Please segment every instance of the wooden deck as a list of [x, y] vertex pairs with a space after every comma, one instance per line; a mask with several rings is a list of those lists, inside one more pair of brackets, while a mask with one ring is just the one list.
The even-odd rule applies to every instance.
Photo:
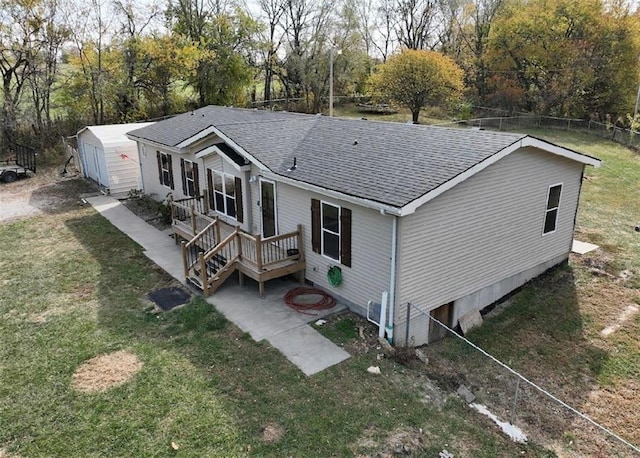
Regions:
[[210, 295], [234, 272], [238, 270], [241, 285], [246, 275], [259, 283], [260, 296], [264, 296], [264, 283], [269, 280], [297, 273], [300, 281], [304, 283], [304, 271], [306, 266], [302, 249], [302, 228], [300, 224], [296, 231], [267, 238], [250, 234], [220, 221], [217, 217], [208, 214], [206, 196], [171, 202], [172, 228], [177, 242], [181, 240], [185, 277], [202, 290], [206, 297]]

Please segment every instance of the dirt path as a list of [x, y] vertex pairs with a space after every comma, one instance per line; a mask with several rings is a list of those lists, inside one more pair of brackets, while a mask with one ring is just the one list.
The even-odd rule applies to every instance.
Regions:
[[42, 214], [49, 214], [58, 213], [78, 204], [79, 200], [79, 194], [95, 191], [90, 184], [77, 176], [61, 177], [58, 168], [53, 167], [40, 170], [37, 174], [22, 178], [13, 183], [0, 183], [0, 223], [34, 216]]

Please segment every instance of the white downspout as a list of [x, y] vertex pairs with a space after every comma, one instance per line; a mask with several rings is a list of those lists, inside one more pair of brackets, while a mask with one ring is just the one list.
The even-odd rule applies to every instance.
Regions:
[[387, 338], [389, 343], [393, 343], [394, 316], [395, 306], [395, 300], [396, 278], [397, 273], [396, 269], [397, 253], [397, 233], [398, 217], [393, 215], [392, 225], [391, 254], [390, 282], [388, 307], [389, 311], [389, 318], [387, 322]]

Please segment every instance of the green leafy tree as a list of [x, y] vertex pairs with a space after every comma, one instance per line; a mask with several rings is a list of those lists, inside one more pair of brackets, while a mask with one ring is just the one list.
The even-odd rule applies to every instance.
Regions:
[[637, 58], [640, 53], [638, 17], [608, 9], [598, 0], [535, 0], [511, 3], [505, 13], [495, 24], [490, 37], [487, 61], [492, 76], [489, 82], [489, 98], [497, 105], [508, 103], [512, 107], [550, 115], [583, 117], [597, 113], [625, 113], [633, 103], [638, 74]]
[[417, 123], [421, 109], [428, 105], [447, 105], [459, 98], [463, 85], [463, 72], [452, 59], [438, 52], [421, 50], [407, 50], [389, 57], [386, 62], [380, 65], [376, 73], [370, 78], [369, 83], [373, 95], [383, 99], [390, 100], [406, 107], [411, 111], [413, 122]]

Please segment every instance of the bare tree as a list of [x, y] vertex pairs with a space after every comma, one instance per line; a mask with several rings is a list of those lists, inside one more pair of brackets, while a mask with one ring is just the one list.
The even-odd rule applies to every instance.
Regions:
[[263, 39], [263, 59], [264, 81], [264, 89], [263, 98], [265, 106], [270, 106], [272, 97], [272, 86], [274, 75], [274, 70], [277, 63], [277, 54], [283, 42], [284, 34], [280, 26], [281, 21], [286, 11], [287, 0], [259, 0], [259, 4], [266, 20], [266, 28]]
[[433, 48], [435, 27], [436, 27], [435, 21], [438, 11], [436, 0], [398, 0], [396, 7], [396, 13], [398, 17], [397, 34], [399, 42], [405, 47], [409, 49], [428, 49]]
[[2, 124], [2, 138], [7, 145], [11, 145], [15, 140], [15, 135], [17, 130], [21, 99], [30, 75], [34, 70], [38, 44], [37, 36], [42, 26], [42, 19], [37, 13], [32, 3], [19, 0], [0, 0], [0, 75], [2, 79], [2, 104], [0, 110], [0, 120]]

